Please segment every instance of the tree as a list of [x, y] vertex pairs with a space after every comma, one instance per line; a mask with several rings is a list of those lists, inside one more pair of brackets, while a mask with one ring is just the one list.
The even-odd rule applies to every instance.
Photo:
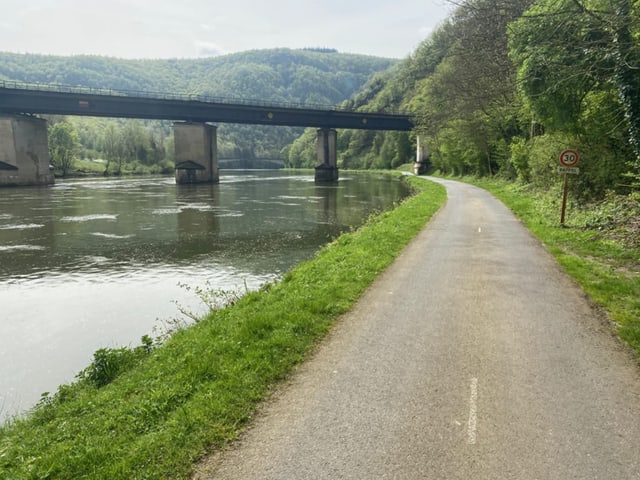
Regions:
[[104, 175], [109, 175], [109, 170], [111, 162], [115, 162], [118, 166], [117, 175], [121, 173], [122, 164], [124, 156], [123, 149], [123, 145], [121, 141], [121, 136], [113, 123], [109, 123], [104, 130], [101, 140], [101, 147], [107, 161], [105, 166]]
[[615, 128], [623, 128], [634, 157], [636, 172], [640, 172], [640, 41], [640, 21], [639, 2], [631, 0], [540, 0], [513, 25], [511, 37], [511, 54], [518, 69], [518, 79], [524, 96], [538, 120], [548, 127], [576, 134], [585, 134], [585, 112], [592, 108], [593, 98], [602, 99], [604, 93], [608, 102], [616, 103], [619, 110], [618, 118], [602, 120]]
[[65, 121], [61, 121], [52, 125], [49, 129], [48, 138], [50, 155], [54, 168], [60, 172], [64, 178], [72, 167], [79, 147], [79, 141], [77, 132], [71, 124]]
[[619, 0], [615, 11], [613, 31], [615, 67], [614, 76], [629, 129], [629, 141], [634, 151], [636, 172], [640, 175], [640, 42], [638, 38], [640, 34], [639, 18], [640, 14], [637, 0], [634, 7], [631, 0]]
[[521, 128], [518, 120], [519, 102], [516, 86], [516, 70], [509, 56], [508, 37], [507, 33], [510, 23], [518, 18], [533, 0], [468, 0], [457, 4], [458, 8], [452, 17], [433, 38], [424, 44], [437, 46], [439, 54], [425, 57], [440, 59], [430, 75], [417, 82], [415, 98], [409, 104], [417, 119], [417, 131], [425, 136], [429, 148], [434, 157], [434, 164], [443, 170], [477, 174], [494, 174], [502, 169], [503, 173], [512, 174], [506, 158], [507, 146], [513, 138], [521, 134]]

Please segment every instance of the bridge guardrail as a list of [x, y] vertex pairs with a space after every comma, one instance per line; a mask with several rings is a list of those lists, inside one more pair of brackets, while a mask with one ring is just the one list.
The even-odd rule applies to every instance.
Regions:
[[57, 84], [45, 83], [33, 83], [5, 80], [0, 80], [0, 88], [34, 91], [45, 91], [61, 93], [69, 93], [93, 95], [119, 96], [168, 100], [194, 101], [213, 104], [240, 105], [282, 108], [302, 108], [326, 111], [333, 111], [361, 113], [370, 113], [378, 115], [408, 115], [408, 113], [396, 111], [388, 112], [363, 112], [345, 106], [325, 104], [267, 101], [261, 99], [238, 97], [223, 97], [198, 94], [180, 94], [140, 90], [126, 90]]

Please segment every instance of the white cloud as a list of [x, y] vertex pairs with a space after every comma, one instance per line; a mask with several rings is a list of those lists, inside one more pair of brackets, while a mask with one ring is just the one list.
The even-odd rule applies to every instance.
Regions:
[[206, 32], [211, 32], [216, 30], [216, 27], [208, 24], [200, 24], [200, 29]]
[[212, 42], [196, 41], [195, 44], [197, 55], [199, 57], [213, 57], [223, 55], [228, 53], [218, 45]]
[[335, 48], [339, 51], [391, 57], [405, 57], [448, 13], [450, 6], [445, 0], [369, 0], [365, 3], [354, 0], [271, 0], [267, 2], [252, 0], [235, 0], [228, 2], [205, 0], [80, 0], [0, 0], [2, 19], [0, 26], [0, 50], [9, 51], [70, 55], [83, 53], [133, 58], [158, 58], [208, 56], [245, 50], [279, 47], [299, 48], [314, 46]]

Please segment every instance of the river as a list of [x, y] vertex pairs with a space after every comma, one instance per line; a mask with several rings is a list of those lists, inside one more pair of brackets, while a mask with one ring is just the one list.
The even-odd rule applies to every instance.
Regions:
[[409, 193], [404, 183], [386, 176], [344, 173], [337, 184], [315, 185], [313, 176], [289, 172], [287, 171], [222, 171], [219, 185], [176, 185], [172, 177], [151, 177], [116, 179], [85, 179], [58, 181], [54, 187], [0, 189], [0, 420], [32, 407], [43, 392], [54, 392], [60, 384], [71, 382], [99, 348], [139, 344], [141, 335], [157, 336], [175, 321], [189, 321], [181, 310], [203, 315], [207, 309], [195, 289], [245, 291], [278, 278], [295, 264], [311, 257], [320, 247], [350, 228], [360, 226], [372, 212], [386, 210]]

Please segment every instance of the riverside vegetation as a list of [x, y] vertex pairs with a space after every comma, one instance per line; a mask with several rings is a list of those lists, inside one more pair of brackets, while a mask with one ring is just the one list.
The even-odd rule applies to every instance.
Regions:
[[361, 229], [341, 236], [321, 250], [314, 258], [295, 267], [278, 282], [265, 285], [260, 291], [248, 293], [227, 307], [215, 310], [192, 326], [178, 329], [170, 338], [160, 342], [146, 336], [139, 347], [98, 350], [94, 362], [81, 373], [76, 383], [63, 386], [53, 395], [46, 395], [28, 416], [11, 420], [0, 429], [0, 470], [6, 479], [149, 479], [188, 478], [194, 462], [212, 448], [218, 448], [237, 436], [251, 416], [257, 404], [310, 352], [339, 316], [347, 312], [362, 293], [417, 233], [445, 200], [444, 188], [416, 177], [407, 177], [416, 194], [390, 211], [374, 216]]

